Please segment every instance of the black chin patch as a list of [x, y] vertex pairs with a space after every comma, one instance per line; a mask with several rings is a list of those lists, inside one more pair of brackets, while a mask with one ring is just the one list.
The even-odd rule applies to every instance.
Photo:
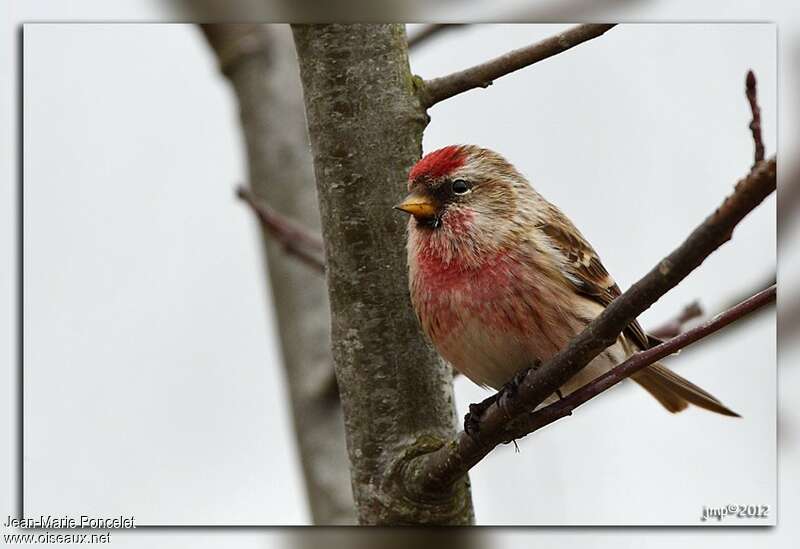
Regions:
[[425, 228], [431, 230], [435, 229], [441, 226], [441, 219], [439, 215], [428, 218], [421, 219], [416, 217], [418, 227]]

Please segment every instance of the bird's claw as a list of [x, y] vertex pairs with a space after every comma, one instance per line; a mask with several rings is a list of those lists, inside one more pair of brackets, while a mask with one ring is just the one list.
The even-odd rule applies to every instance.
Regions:
[[480, 421], [483, 414], [491, 405], [497, 402], [501, 393], [499, 392], [478, 403], [473, 403], [469, 405], [469, 412], [465, 415], [464, 422], [464, 432], [477, 443], [478, 441], [480, 426]]
[[506, 406], [509, 399], [513, 399], [516, 395], [521, 384], [530, 370], [535, 369], [540, 364], [536, 363], [534, 366], [525, 368], [516, 373], [512, 379], [501, 388], [498, 392], [479, 403], [470, 404], [469, 411], [465, 416], [464, 421], [464, 432], [476, 442], [478, 442], [481, 417], [492, 404], [497, 404], [503, 411], [510, 420], [511, 416]]
[[531, 366], [520, 370], [513, 376], [511, 380], [502, 387], [499, 393], [504, 396], [499, 403], [508, 418], [511, 419], [511, 415], [507, 408], [508, 401], [514, 398], [517, 394], [520, 386], [530, 371], [535, 369], [539, 366], [538, 362]]
[[530, 371], [533, 370], [533, 367], [527, 367], [517, 372], [511, 380], [503, 387], [502, 391], [506, 394], [508, 398], [514, 398], [518, 391], [521, 384]]

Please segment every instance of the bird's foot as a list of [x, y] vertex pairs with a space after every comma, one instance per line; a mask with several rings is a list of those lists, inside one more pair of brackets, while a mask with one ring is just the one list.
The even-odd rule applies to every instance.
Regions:
[[509, 420], [512, 417], [507, 408], [507, 404], [509, 400], [514, 398], [518, 392], [519, 387], [527, 375], [529, 371], [538, 367], [541, 364], [537, 361], [532, 367], [525, 368], [516, 373], [512, 379], [502, 387], [498, 392], [479, 403], [470, 404], [469, 409], [469, 413], [465, 415], [464, 422], [464, 430], [475, 442], [479, 441], [480, 420], [484, 413], [491, 405], [495, 404], [503, 410]]
[[530, 371], [534, 370], [540, 366], [540, 362], [536, 361], [533, 365], [522, 369], [517, 372], [512, 379], [503, 386], [499, 392], [503, 397], [498, 404], [503, 410], [510, 421], [511, 415], [507, 407], [508, 403], [516, 397], [520, 386]]
[[480, 421], [483, 414], [491, 405], [496, 403], [500, 399], [501, 392], [498, 392], [479, 403], [473, 403], [469, 405], [469, 412], [465, 415], [464, 422], [464, 430], [468, 436], [476, 442], [479, 442], [478, 438], [480, 427]]

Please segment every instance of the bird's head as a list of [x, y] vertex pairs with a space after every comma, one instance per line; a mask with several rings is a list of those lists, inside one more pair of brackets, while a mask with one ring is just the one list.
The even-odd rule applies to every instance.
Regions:
[[509, 162], [495, 152], [472, 145], [453, 145], [436, 150], [423, 157], [411, 170], [408, 177], [408, 190], [410, 194], [395, 208], [411, 215], [410, 229], [442, 237], [453, 237], [473, 245], [475, 241], [498, 244], [514, 228], [521, 193], [529, 192], [530, 188], [526, 181]]

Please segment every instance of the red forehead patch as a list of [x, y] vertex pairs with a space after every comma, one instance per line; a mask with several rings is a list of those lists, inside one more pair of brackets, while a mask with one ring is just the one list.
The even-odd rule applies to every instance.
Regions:
[[450, 173], [464, 164], [467, 158], [467, 154], [463, 146], [453, 145], [439, 149], [428, 154], [421, 159], [411, 170], [409, 174], [409, 181], [413, 181], [421, 177], [425, 176], [431, 179], [436, 179]]

